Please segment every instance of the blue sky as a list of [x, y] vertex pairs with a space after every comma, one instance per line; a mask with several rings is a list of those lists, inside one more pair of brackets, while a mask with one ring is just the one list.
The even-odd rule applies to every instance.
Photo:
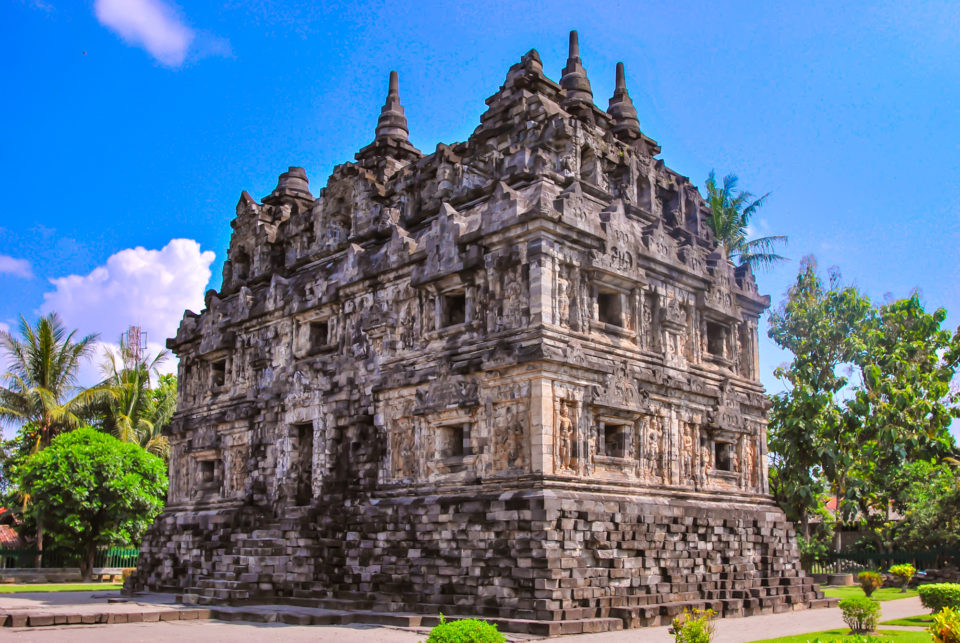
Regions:
[[[538, 48], [547, 74], [557, 80], [566, 57], [567, 30], [579, 29], [582, 56], [598, 103], [604, 107], [613, 90], [615, 62], [623, 61], [643, 131], [661, 144], [666, 163], [701, 186], [710, 170], [737, 173], [747, 190], [773, 193], [757, 224], [758, 233], [788, 234], [790, 263], [759, 276], [760, 287], [779, 303], [803, 255], [814, 254], [822, 267], [834, 266], [875, 299], [920, 290], [928, 307], [945, 306], [951, 328], [960, 323], [960, 68], [960, 2], [673, 3], [434, 3], [225, 0], [176, 4], [167, 0], [10, 0], [0, 10], [4, 97], [0, 105], [0, 186], [7, 205], [0, 226], [0, 324], [55, 308], [74, 326], [113, 341], [128, 323], [141, 323], [157, 343], [173, 332], [185, 306], [200, 308], [205, 287], [218, 287], [235, 205], [243, 188], [262, 198], [289, 164], [305, 166], [316, 194], [331, 170], [371, 140], [390, 69], [397, 69], [413, 142], [424, 151], [468, 137], [511, 64], [530, 48]], [[761, 350], [764, 382], [777, 390], [771, 370], [788, 358], [764, 338]]]

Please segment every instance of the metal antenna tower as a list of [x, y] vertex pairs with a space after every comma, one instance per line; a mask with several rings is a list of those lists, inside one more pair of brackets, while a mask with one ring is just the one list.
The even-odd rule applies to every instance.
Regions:
[[147, 347], [147, 332], [137, 325], [131, 325], [123, 335], [123, 340], [131, 356], [136, 363], [142, 362], [146, 353]]

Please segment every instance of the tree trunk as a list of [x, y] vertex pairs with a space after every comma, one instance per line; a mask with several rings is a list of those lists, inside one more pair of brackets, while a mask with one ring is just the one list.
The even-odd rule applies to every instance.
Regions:
[[81, 576], [81, 580], [84, 582], [88, 582], [91, 580], [93, 567], [95, 562], [95, 558], [97, 549], [95, 541], [85, 545], [83, 554], [80, 559], [79, 564]]
[[37, 528], [36, 549], [37, 551], [35, 561], [35, 568], [42, 568], [43, 564], [43, 537], [44, 535], [42, 522], [39, 515], [37, 518]]

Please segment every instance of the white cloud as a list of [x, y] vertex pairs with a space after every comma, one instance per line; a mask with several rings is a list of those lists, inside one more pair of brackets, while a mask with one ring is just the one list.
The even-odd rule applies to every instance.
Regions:
[[23, 259], [17, 259], [6, 255], [0, 254], [0, 274], [8, 274], [27, 279], [31, 279], [33, 274], [30, 262]]
[[94, 11], [99, 22], [116, 33], [129, 43], [143, 48], [162, 64], [172, 67], [178, 67], [183, 63], [196, 37], [194, 30], [187, 26], [172, 6], [162, 0], [95, 0]]
[[[155, 355], [163, 346], [167, 338], [175, 334], [185, 308], [199, 312], [203, 307], [204, 292], [211, 276], [210, 266], [215, 256], [213, 252], [201, 250], [199, 243], [190, 239], [175, 239], [159, 250], [148, 250], [141, 247], [123, 250], [109, 257], [105, 265], [97, 267], [87, 275], [74, 275], [50, 280], [56, 290], [44, 294], [42, 313], [57, 311], [68, 328], [77, 328], [81, 334], [100, 333], [102, 344], [118, 343], [121, 334], [131, 325], [138, 325], [148, 333], [150, 354]], [[98, 373], [103, 351], [100, 346], [92, 370], [85, 369], [85, 374]], [[90, 380], [81, 372], [81, 383], [90, 384]], [[167, 363], [169, 369], [176, 363], [171, 358]]]
[[4, 322], [0, 322], [0, 332], [9, 333], [10, 331], [10, 326]]

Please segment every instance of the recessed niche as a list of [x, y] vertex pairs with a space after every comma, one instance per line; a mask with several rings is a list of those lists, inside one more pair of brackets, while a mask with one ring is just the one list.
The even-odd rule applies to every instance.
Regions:
[[226, 373], [226, 359], [222, 359], [211, 363], [211, 382], [213, 387], [221, 387], [225, 385]]
[[216, 462], [213, 460], [202, 460], [198, 464], [199, 481], [204, 484], [214, 483], [216, 480]]
[[466, 319], [466, 295], [462, 293], [452, 293], [444, 295], [442, 301], [443, 327], [465, 323]]
[[604, 455], [611, 457], [623, 458], [626, 457], [626, 448], [627, 426], [618, 424], [603, 423], [604, 443]]
[[597, 296], [598, 315], [599, 321], [620, 327], [624, 327], [622, 304], [622, 298], [619, 293], [611, 292], [599, 292]]
[[465, 425], [460, 424], [458, 425], [446, 425], [438, 427], [437, 446], [439, 458], [461, 457], [465, 454], [464, 443], [466, 435]]
[[712, 355], [719, 357], [724, 357], [725, 350], [724, 349], [726, 337], [726, 328], [721, 324], [713, 322], [707, 322], [706, 326], [707, 340], [707, 352]]
[[715, 442], [714, 447], [714, 469], [721, 471], [732, 471], [731, 453], [732, 445], [725, 442]]
[[313, 351], [324, 347], [329, 344], [329, 325], [326, 320], [309, 322], [309, 336], [310, 346]]

